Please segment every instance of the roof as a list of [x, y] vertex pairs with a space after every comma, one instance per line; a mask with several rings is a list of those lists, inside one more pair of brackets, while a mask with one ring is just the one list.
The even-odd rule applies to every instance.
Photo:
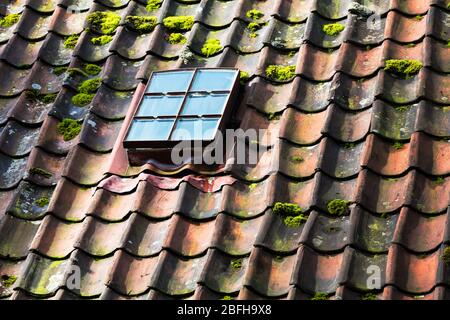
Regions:
[[[0, 28], [0, 298], [5, 299], [179, 299], [217, 299], [229, 296], [239, 299], [307, 299], [325, 293], [332, 299], [361, 299], [376, 296], [380, 299], [449, 299], [450, 269], [442, 255], [450, 242], [450, 52], [450, 14], [448, 0], [413, 0], [367, 1], [368, 7], [357, 7], [348, 0], [198, 1], [165, 1], [156, 12], [145, 11], [145, 0], [59, 0], [18, 0], [0, 4], [0, 14], [21, 13], [21, 19], [10, 28]], [[155, 162], [131, 168], [118, 147], [123, 122], [137, 86], [147, 80], [152, 71], [188, 67], [223, 67], [236, 67], [250, 74], [239, 106], [240, 128], [263, 128], [273, 133], [266, 153], [255, 166], [229, 165], [207, 174], [200, 166], [165, 167]], [[81, 68], [88, 62], [101, 66], [102, 83], [91, 104], [82, 108], [70, 102], [80, 83], [88, 78], [81, 72], [60, 73], [60, 67]], [[87, 16], [94, 11], [114, 11], [123, 18], [110, 43], [95, 46], [90, 40], [98, 35], [96, 29], [85, 30]], [[175, 15], [195, 16], [195, 22], [185, 44], [168, 44], [162, 18]], [[309, 218], [298, 228], [288, 228], [272, 210], [274, 202], [296, 203]], [[383, 70], [387, 59], [419, 59], [424, 65], [419, 74], [404, 80]], [[152, 33], [142, 34], [130, 29], [124, 22], [127, 15], [157, 16], [157, 24]], [[265, 70], [270, 65], [296, 65], [295, 77], [286, 81], [268, 80]], [[66, 118], [84, 121], [77, 137], [66, 141], [58, 131], [58, 124]], [[254, 35], [249, 35], [247, 11], [254, 8], [261, 10], [266, 25]], [[350, 214], [337, 217], [328, 213], [327, 204], [337, 198], [351, 201]], [[210, 57], [201, 56], [201, 47], [207, 38], [219, 39], [224, 50]], [[338, 21], [346, 30], [330, 40], [321, 32], [323, 25]], [[69, 288], [66, 281], [75, 265], [81, 270], [80, 288]], [[63, 47], [67, 35], [81, 34], [74, 49]], [[45, 103], [29, 93], [57, 94], [55, 102]], [[368, 272], [379, 272], [380, 289], [371, 289]], [[379, 28], [369, 28], [367, 12], [376, 12], [378, 18]], [[279, 171], [271, 173], [272, 163], [279, 162]]]

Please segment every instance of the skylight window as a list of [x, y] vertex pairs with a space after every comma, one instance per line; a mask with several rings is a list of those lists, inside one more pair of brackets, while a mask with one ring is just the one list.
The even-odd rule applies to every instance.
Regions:
[[125, 148], [150, 148], [171, 147], [179, 142], [188, 140], [195, 141], [213, 141], [220, 130], [222, 130], [230, 114], [232, 96], [238, 86], [238, 80], [239, 70], [230, 68], [216, 69], [198, 68], [200, 69], [186, 69], [169, 71], [153, 72], [131, 122], [124, 143]]

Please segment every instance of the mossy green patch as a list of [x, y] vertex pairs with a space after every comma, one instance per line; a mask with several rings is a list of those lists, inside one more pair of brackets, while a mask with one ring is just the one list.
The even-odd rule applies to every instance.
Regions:
[[0, 283], [6, 288], [8, 288], [12, 286], [17, 280], [17, 276], [11, 275], [2, 275], [0, 278]]
[[126, 21], [130, 27], [131, 28], [138, 32], [143, 33], [148, 33], [152, 31], [155, 27], [157, 22], [157, 18], [153, 16], [148, 17], [144, 16], [126, 16]]
[[224, 296], [219, 300], [234, 300], [233, 297], [226, 295]]
[[264, 15], [264, 13], [259, 10], [255, 9], [251, 9], [246, 12], [246, 17], [253, 20], [257, 20], [263, 17]]
[[171, 17], [166, 17], [163, 21], [163, 25], [168, 29], [174, 31], [187, 31], [191, 29], [194, 23], [194, 16], [169, 16]]
[[238, 269], [242, 268], [242, 264], [243, 260], [242, 258], [238, 259], [235, 259], [231, 261], [231, 264], [232, 268], [237, 269]]
[[303, 160], [305, 159], [300, 156], [293, 156], [289, 159], [291, 159], [291, 161], [299, 163], [305, 161]]
[[168, 38], [167, 41], [171, 44], [182, 44], [186, 43], [187, 39], [186, 38], [183, 34], [179, 33], [171, 33]]
[[89, 76], [86, 72], [79, 68], [69, 68], [65, 71], [72, 77], [78, 75], [76, 74], [80, 75], [84, 77], [88, 77]]
[[102, 35], [102, 36], [90, 38], [92, 39], [90, 40], [92, 44], [100, 46], [107, 44], [113, 40], [113, 37], [109, 35]]
[[410, 59], [402, 60], [392, 59], [386, 61], [386, 64], [384, 70], [405, 79], [411, 78], [413, 76], [419, 73], [419, 71], [423, 68], [423, 64], [419, 61]]
[[444, 183], [445, 181], [444, 177], [438, 177], [434, 180], [434, 184], [439, 185]]
[[209, 57], [217, 53], [222, 50], [222, 48], [220, 40], [216, 39], [208, 39], [204, 44], [201, 50], [202, 54], [206, 56], [207, 57]]
[[339, 23], [333, 23], [331, 24], [327, 24], [323, 25], [322, 29], [324, 33], [330, 36], [336, 36], [342, 32], [345, 28], [345, 26]]
[[244, 71], [241, 70], [239, 75], [241, 83], [245, 82], [246, 81], [250, 78], [250, 76], [248, 72]]
[[94, 98], [95, 94], [92, 94], [81, 93], [74, 95], [71, 100], [74, 105], [78, 106], [83, 107], [87, 105], [92, 102], [93, 98]]
[[393, 144], [393, 148], [397, 150], [399, 150], [403, 149], [404, 145], [404, 144], [400, 142], [396, 142]]
[[319, 293], [315, 293], [313, 297], [312, 296], [310, 300], [328, 300], [328, 295], [329, 294], [325, 293], [317, 292]]
[[102, 68], [100, 66], [93, 64], [87, 64], [84, 66], [84, 70], [87, 74], [92, 75], [97, 75], [101, 72]]
[[63, 74], [66, 73], [66, 72], [68, 68], [66, 67], [57, 67], [53, 69], [53, 74], [57, 75], [58, 76]]
[[48, 93], [50, 94], [40, 95], [38, 99], [42, 102], [46, 104], [48, 104], [52, 103], [56, 100], [57, 94], [55, 93]]
[[68, 141], [73, 139], [80, 133], [81, 129], [81, 124], [77, 121], [73, 119], [68, 118], [64, 118], [58, 125], [57, 128], [58, 133], [63, 136], [64, 141]]
[[444, 262], [447, 266], [450, 266], [450, 247], [446, 247], [443, 252], [441, 257]]
[[13, 14], [9, 14], [0, 19], [0, 27], [7, 28], [8, 28], [14, 25], [19, 21], [21, 14], [15, 13]]
[[49, 204], [49, 200], [48, 197], [42, 197], [38, 199], [35, 202], [36, 205], [40, 207], [44, 207], [48, 205]]
[[162, 3], [162, 0], [148, 0], [146, 7], [146, 10], [150, 12], [156, 11], [157, 10], [161, 7]]
[[102, 82], [102, 79], [100, 78], [93, 78], [95, 79], [90, 79], [83, 82], [78, 86], [78, 91], [81, 93], [85, 93], [87, 94], [96, 92], [100, 86]]
[[120, 23], [121, 17], [117, 14], [109, 11], [101, 12], [98, 11], [90, 14], [87, 18], [88, 22], [93, 26], [99, 29], [102, 33], [107, 35], [115, 32]]
[[53, 174], [50, 172], [44, 169], [36, 167], [34, 167], [29, 169], [29, 173], [32, 174], [38, 175], [42, 176], [46, 178], [51, 178]]
[[307, 220], [307, 217], [302, 214], [302, 210], [297, 204], [287, 203], [275, 202], [273, 209], [273, 213], [283, 218], [283, 221], [286, 226], [292, 228], [296, 228], [300, 226], [304, 222]]
[[265, 24], [261, 24], [256, 22], [252, 22], [248, 24], [247, 28], [254, 33], [255, 32], [261, 29], [264, 25]]
[[375, 294], [371, 293], [367, 293], [363, 295], [362, 295], [361, 299], [364, 300], [377, 300], [377, 296]]
[[347, 213], [348, 213], [349, 207], [349, 202], [345, 200], [341, 199], [336, 199], [329, 201], [327, 205], [327, 209], [330, 214], [337, 215], [339, 216], [344, 215]]
[[278, 65], [271, 65], [266, 68], [266, 75], [270, 78], [274, 80], [282, 81], [286, 81], [292, 79], [295, 75], [295, 66], [291, 65], [286, 66]]
[[64, 48], [73, 49], [74, 49], [79, 39], [79, 35], [71, 35], [67, 37], [66, 36], [64, 43]]

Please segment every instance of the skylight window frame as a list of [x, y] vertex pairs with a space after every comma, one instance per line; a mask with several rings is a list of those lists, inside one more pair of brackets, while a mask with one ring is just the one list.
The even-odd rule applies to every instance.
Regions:
[[[233, 107], [233, 102], [236, 100], [239, 87], [239, 69], [230, 67], [223, 67], [214, 68], [200, 67], [198, 68], [186, 68], [157, 71], [152, 72], [148, 82], [147, 82], [139, 99], [135, 106], [130, 120], [123, 141], [123, 147], [126, 149], [153, 149], [172, 148], [183, 141], [189, 141], [197, 145], [204, 146], [214, 141], [223, 130], [231, 115]], [[170, 140], [175, 130], [177, 121], [181, 119], [218, 119], [215, 131], [214, 137], [210, 139], [174, 140]], [[167, 139], [163, 140], [127, 140], [128, 136], [133, 125], [134, 120], [141, 120], [173, 119], [174, 120], [169, 133]], [[181, 115], [187, 103], [189, 96], [196, 93], [203, 94], [227, 94], [227, 97], [222, 108], [222, 113], [201, 115]], [[181, 104], [176, 115], [143, 116], [137, 114], [143, 104], [145, 97], [151, 97], [154, 96], [158, 97], [171, 96], [183, 96]], [[179, 72], [185, 71], [191, 71], [192, 75], [185, 91], [163, 92], [147, 92], [155, 74]], [[195, 79], [198, 72], [203, 70], [208, 71], [217, 71], [217, 72], [230, 70], [235, 72], [235, 75], [231, 82], [228, 90], [214, 90], [210, 91], [204, 90], [191, 90]]]

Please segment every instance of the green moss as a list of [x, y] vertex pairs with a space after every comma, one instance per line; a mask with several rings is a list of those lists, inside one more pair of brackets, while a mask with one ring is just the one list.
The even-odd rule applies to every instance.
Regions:
[[393, 144], [393, 148], [397, 150], [403, 149], [404, 145], [404, 144], [400, 142], [396, 142]]
[[434, 184], [438, 184], [436, 185], [443, 184], [445, 181], [446, 180], [442, 177], [437, 177], [435, 181], [434, 180]]
[[247, 17], [253, 20], [257, 20], [263, 17], [264, 15], [262, 11], [255, 9], [251, 9], [253, 10], [248, 10], [246, 13], [246, 17]]
[[74, 49], [79, 39], [79, 35], [71, 35], [67, 37], [66, 36], [64, 43], [64, 48], [73, 49]]
[[240, 259], [235, 259], [231, 261], [231, 264], [232, 268], [237, 269], [238, 269], [242, 268], [242, 264], [243, 260], [242, 258]]
[[69, 75], [73, 77], [74, 76], [78, 74], [84, 77], [88, 77], [89, 75], [84, 71], [79, 68], [68, 68], [66, 71]]
[[319, 293], [315, 293], [313, 297], [312, 296], [311, 300], [328, 300], [328, 294], [326, 293], [317, 292]]
[[14, 13], [16, 14], [10, 14], [0, 19], [0, 27], [7, 28], [8, 28], [14, 25], [19, 21], [21, 14], [20, 14]]
[[67, 70], [69, 68], [65, 67], [57, 67], [53, 69], [53, 74], [54, 74], [58, 76], [64, 74]]
[[49, 204], [49, 200], [48, 197], [42, 197], [38, 199], [35, 202], [36, 205], [40, 207], [44, 207]]
[[152, 31], [155, 27], [157, 22], [157, 18], [153, 16], [149, 17], [139, 16], [127, 16], [126, 18], [126, 22], [128, 23], [131, 28], [141, 33], [148, 33]]
[[345, 28], [346, 27], [339, 23], [333, 23], [331, 24], [327, 24], [323, 25], [322, 29], [324, 33], [330, 36], [336, 36], [342, 32]]
[[92, 44], [101, 46], [106, 44], [112, 41], [113, 39], [113, 37], [109, 35], [102, 35], [102, 36], [90, 38], [92, 39], [90, 40]]
[[148, 0], [146, 7], [146, 10], [150, 12], [151, 12], [155, 11], [161, 7], [162, 1], [163, 0]]
[[450, 247], [446, 247], [443, 252], [441, 257], [444, 262], [447, 266], [450, 266]]
[[177, 31], [187, 31], [191, 29], [194, 23], [194, 16], [169, 16], [171, 17], [166, 17], [163, 21], [164, 26], [168, 29], [170, 30]]
[[285, 225], [290, 228], [296, 228], [300, 226], [303, 223], [307, 221], [307, 219], [305, 216], [301, 215], [294, 217], [289, 216], [284, 218], [284, 220], [283, 220]]
[[48, 104], [52, 103], [56, 100], [57, 94], [58, 93], [49, 93], [51, 94], [40, 95], [38, 99], [42, 102], [46, 104]]
[[304, 161], [304, 159], [300, 156], [293, 156], [289, 159], [291, 159], [291, 161], [299, 163]]
[[17, 280], [17, 277], [13, 275], [3, 275], [0, 277], [0, 281], [2, 285], [6, 288], [8, 288], [12, 286]]
[[101, 72], [102, 68], [100, 66], [93, 64], [87, 64], [84, 66], [84, 70], [87, 74], [92, 75], [97, 75]]
[[233, 297], [226, 295], [224, 296], [219, 300], [234, 300]]
[[256, 188], [258, 184], [257, 183], [253, 183], [248, 186], [248, 187], [250, 191], [252, 191]]
[[377, 300], [377, 296], [375, 294], [371, 293], [367, 293], [365, 294], [360, 298], [363, 300]]
[[266, 74], [269, 78], [280, 81], [285, 81], [289, 80], [295, 76], [295, 66], [291, 65], [287, 66], [275, 65], [271, 65], [266, 68]]
[[255, 32], [261, 29], [264, 25], [265, 24], [261, 24], [256, 22], [252, 22], [248, 24], [247, 28], [254, 33]]
[[244, 71], [241, 70], [240, 73], [240, 79], [241, 83], [245, 82], [246, 81], [250, 78], [250, 76], [248, 72]]
[[186, 38], [183, 34], [179, 33], [171, 33], [168, 38], [167, 41], [171, 44], [182, 44], [186, 43], [187, 39]]
[[268, 120], [270, 121], [279, 120], [281, 117], [281, 115], [276, 113], [272, 113], [268, 114]]
[[211, 56], [222, 50], [222, 46], [221, 45], [220, 40], [216, 39], [208, 39], [204, 44], [201, 50], [202, 54], [206, 56], [206, 57], [210, 57]]
[[29, 173], [31, 174], [40, 175], [46, 178], [51, 178], [53, 174], [50, 172], [44, 169], [36, 167], [32, 167], [34, 168], [29, 169]]
[[87, 93], [85, 94], [95, 93], [98, 89], [100, 86], [102, 82], [102, 79], [100, 78], [93, 78], [95, 79], [90, 79], [83, 82], [78, 86], [78, 91], [81, 93]]
[[356, 144], [355, 146], [355, 143], [345, 143], [344, 146], [345, 149], [351, 149], [355, 148]]
[[107, 11], [103, 12], [95, 12], [91, 14], [87, 17], [88, 22], [93, 26], [99, 29], [102, 33], [107, 35], [112, 33], [116, 30], [120, 23], [121, 17], [115, 13]]
[[95, 94], [92, 94], [80, 93], [78, 94], [73, 96], [71, 100], [74, 105], [78, 106], [83, 107], [87, 105], [92, 102], [93, 98], [94, 98]]
[[63, 136], [64, 141], [68, 141], [73, 139], [80, 133], [81, 129], [81, 124], [77, 121], [69, 118], [65, 118], [58, 124], [57, 129], [58, 133]]
[[273, 208], [273, 213], [283, 218], [283, 222], [287, 227], [294, 228], [298, 227], [307, 220], [307, 217], [302, 214], [302, 209], [298, 205], [290, 203], [286, 203], [276, 202]]
[[402, 60], [392, 59], [386, 61], [386, 64], [384, 70], [406, 79], [407, 79], [419, 73], [419, 71], [423, 68], [423, 64], [417, 60]]
[[421, 15], [417, 15], [416, 17], [415, 15], [415, 20], [420, 21], [425, 17]]
[[329, 201], [327, 205], [327, 209], [330, 214], [337, 215], [343, 215], [347, 213], [349, 208], [349, 202], [345, 200], [341, 199], [336, 199]]

